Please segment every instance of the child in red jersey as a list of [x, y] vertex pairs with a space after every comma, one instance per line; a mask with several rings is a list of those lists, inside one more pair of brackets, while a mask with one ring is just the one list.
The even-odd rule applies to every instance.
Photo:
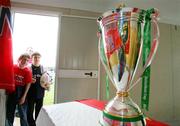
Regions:
[[6, 126], [13, 126], [15, 110], [17, 105], [18, 110], [20, 118], [20, 122], [21, 126], [28, 126], [26, 110], [27, 110], [27, 104], [26, 99], [27, 93], [30, 87], [30, 85], [32, 81], [32, 74], [31, 70], [27, 67], [30, 56], [27, 54], [23, 54], [19, 57], [18, 62], [15, 66], [14, 64], [14, 78], [16, 89], [16, 91], [8, 94], [6, 106]]

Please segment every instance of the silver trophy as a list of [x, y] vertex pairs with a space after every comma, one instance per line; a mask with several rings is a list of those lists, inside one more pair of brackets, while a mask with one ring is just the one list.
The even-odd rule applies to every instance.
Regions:
[[[142, 77], [143, 73], [149, 65], [150, 65], [155, 54], [158, 46], [159, 31], [157, 23], [158, 11], [155, 9], [148, 10], [144, 10], [137, 8], [133, 8], [121, 6], [119, 8], [106, 12], [100, 17], [98, 19], [100, 29], [99, 46], [99, 54], [103, 65], [110, 79], [114, 85], [117, 90], [116, 96], [107, 104], [103, 112], [103, 116], [99, 123], [103, 126], [145, 126], [146, 122], [143, 114], [139, 107], [132, 100], [129, 96], [129, 90], [138, 83], [138, 82]], [[146, 30], [144, 26], [146, 21], [145, 18], [150, 18], [150, 22], [154, 28], [153, 40], [151, 44], [151, 49], [145, 64], [138, 76], [136, 80], [134, 79], [140, 58], [144, 41], [143, 35]]]

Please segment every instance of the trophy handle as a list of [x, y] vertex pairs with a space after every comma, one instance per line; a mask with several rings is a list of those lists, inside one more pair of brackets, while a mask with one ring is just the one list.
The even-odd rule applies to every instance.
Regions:
[[155, 55], [159, 44], [159, 35], [160, 37], [159, 28], [157, 22], [158, 11], [155, 10], [155, 12], [152, 16], [152, 21], [154, 29], [154, 33], [153, 31], [154, 37], [152, 43], [151, 49], [149, 55], [145, 64], [143, 67], [142, 72], [139, 73], [136, 80], [134, 82], [129, 88], [127, 91], [129, 91], [141, 80], [144, 73], [146, 69], [150, 66]]

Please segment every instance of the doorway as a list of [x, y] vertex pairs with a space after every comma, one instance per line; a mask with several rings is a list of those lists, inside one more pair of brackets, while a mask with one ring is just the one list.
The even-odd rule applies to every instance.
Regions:
[[59, 17], [58, 15], [56, 16], [36, 14], [29, 13], [15, 12], [14, 15], [14, 19], [13, 40], [13, 51], [14, 63], [16, 63], [18, 56], [22, 53], [31, 53], [34, 51], [38, 51], [42, 55], [41, 62], [41, 63], [48, 72], [52, 78], [52, 84], [50, 90], [51, 91], [46, 91], [45, 95], [44, 102], [45, 105], [54, 103], [54, 97], [55, 91], [54, 93], [55, 87], [55, 73], [57, 45], [58, 37]]

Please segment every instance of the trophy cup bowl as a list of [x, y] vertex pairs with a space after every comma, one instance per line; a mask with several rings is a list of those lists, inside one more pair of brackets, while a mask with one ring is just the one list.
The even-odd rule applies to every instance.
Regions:
[[[99, 46], [99, 52], [100, 58], [105, 69], [110, 79], [114, 85], [117, 90], [116, 96], [107, 104], [103, 112], [103, 116], [100, 120], [100, 124], [103, 126], [145, 126], [146, 124], [143, 114], [138, 106], [133, 102], [129, 96], [129, 91], [138, 81], [133, 84], [133, 78], [134, 78], [139, 61], [141, 55], [143, 42], [143, 35], [145, 18], [147, 11], [137, 8], [124, 7], [120, 7], [114, 10], [105, 12], [98, 20], [99, 25], [100, 29]], [[153, 12], [151, 16], [152, 22], [156, 28], [156, 34], [157, 34], [153, 40], [151, 50], [146, 63], [139, 77], [140, 79], [145, 70], [151, 63], [157, 49], [158, 43], [158, 28], [156, 19], [158, 14], [157, 10], [153, 9]]]

